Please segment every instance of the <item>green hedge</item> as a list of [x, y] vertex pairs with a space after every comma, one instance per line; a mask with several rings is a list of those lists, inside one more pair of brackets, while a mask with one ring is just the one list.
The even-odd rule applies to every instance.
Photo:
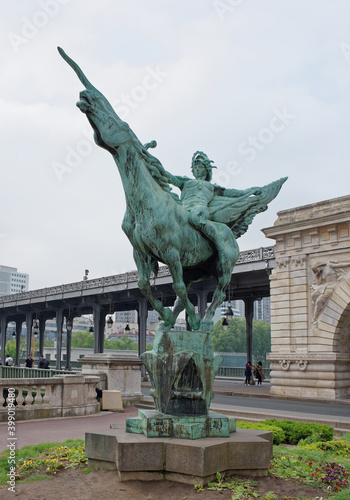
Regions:
[[261, 422], [261, 423], [274, 426], [279, 427], [284, 430], [285, 436], [285, 442], [293, 445], [297, 444], [300, 440], [308, 438], [315, 435], [317, 436], [317, 441], [331, 441], [333, 438], [334, 429], [331, 426], [315, 423], [296, 422], [287, 420], [268, 419]]
[[243, 421], [236, 422], [236, 424], [238, 428], [258, 430], [270, 431], [273, 432], [273, 444], [278, 445], [282, 442], [285, 441], [285, 434], [283, 430], [279, 427], [262, 423], [255, 423]]

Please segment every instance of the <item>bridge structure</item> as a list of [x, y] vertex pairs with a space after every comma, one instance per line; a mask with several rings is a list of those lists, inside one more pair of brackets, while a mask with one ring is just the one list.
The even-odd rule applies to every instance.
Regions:
[[[117, 311], [136, 310], [138, 314], [139, 355], [146, 350], [146, 325], [148, 312], [151, 308], [147, 300], [141, 293], [138, 287], [138, 275], [137, 271], [46, 288], [0, 297], [1, 361], [4, 365], [8, 324], [12, 322], [16, 323], [16, 357], [15, 364], [19, 365], [20, 341], [23, 323], [26, 323], [26, 352], [31, 353], [33, 333], [33, 322], [37, 321], [39, 329], [39, 352], [43, 351], [46, 320], [55, 318], [57, 329], [57, 350], [56, 369], [61, 369], [62, 361], [62, 334], [64, 322], [73, 324], [74, 318], [83, 315], [93, 314], [94, 344], [94, 353], [103, 353], [103, 347], [106, 316]], [[252, 326], [254, 301], [270, 295], [270, 284], [269, 277], [275, 266], [275, 246], [270, 246], [241, 252], [231, 277], [230, 285], [226, 290], [226, 300], [242, 299], [245, 303], [245, 311], [247, 331], [247, 358], [252, 356]], [[160, 268], [157, 276], [151, 276], [151, 285], [156, 296], [167, 306], [171, 307], [176, 299], [172, 286], [172, 281], [168, 268], [165, 266]], [[197, 308], [202, 317], [211, 298], [216, 284], [215, 279], [193, 283], [189, 291], [189, 298]], [[70, 370], [71, 356], [71, 329], [67, 329], [66, 369]]]
[[270, 277], [271, 287], [271, 352], [268, 356], [271, 370], [271, 395], [301, 398], [317, 398], [336, 399], [350, 397], [350, 195], [281, 211], [273, 227], [262, 229], [265, 235], [276, 240], [276, 265]]

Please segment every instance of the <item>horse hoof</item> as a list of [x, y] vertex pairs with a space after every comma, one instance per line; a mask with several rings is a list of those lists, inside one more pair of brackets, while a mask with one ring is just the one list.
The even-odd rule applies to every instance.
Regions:
[[201, 321], [200, 327], [200, 331], [208, 332], [208, 333], [212, 332], [214, 326], [214, 322], [211, 320], [205, 320], [205, 319]]
[[193, 330], [198, 330], [200, 329], [201, 321], [200, 316], [196, 314], [197, 315], [195, 315], [191, 317], [189, 315], [188, 320], [188, 322], [192, 329]]
[[171, 330], [172, 326], [168, 324], [167, 325], [164, 321], [160, 321], [157, 325], [155, 332], [157, 333], [162, 332], [166, 332]]

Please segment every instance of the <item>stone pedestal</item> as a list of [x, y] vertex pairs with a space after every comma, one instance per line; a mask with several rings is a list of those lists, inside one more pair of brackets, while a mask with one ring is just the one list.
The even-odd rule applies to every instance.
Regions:
[[98, 354], [92, 354], [80, 359], [83, 374], [95, 374], [102, 373], [107, 375], [107, 387], [104, 389], [120, 391], [124, 406], [131, 406], [143, 399], [143, 395], [141, 391], [141, 367], [142, 363], [139, 357], [134, 354], [115, 354], [102, 353]]
[[172, 415], [208, 415], [210, 404], [213, 394], [213, 386], [215, 375], [222, 361], [222, 357], [213, 353], [210, 333], [199, 331], [165, 331], [157, 330], [152, 351], [144, 352], [141, 356], [142, 361], [145, 365], [150, 376], [152, 387], [150, 393], [154, 399], [156, 410], [162, 413]]
[[137, 418], [128, 418], [126, 422], [126, 432], [143, 434], [147, 437], [172, 437], [186, 439], [197, 439], [207, 437], [228, 437], [231, 433], [236, 431], [235, 419], [218, 413], [210, 411], [207, 415], [183, 416], [166, 415], [155, 410], [139, 410]]
[[215, 479], [217, 472], [235, 474], [242, 476], [261, 476], [266, 475], [272, 453], [272, 432], [239, 429], [228, 438], [210, 438], [191, 440], [168, 438], [148, 438], [141, 434], [130, 434], [117, 427], [108, 430], [86, 433], [86, 456], [88, 460], [89, 466], [116, 470], [121, 481], [136, 480], [161, 480], [166, 479], [184, 483], [204, 485]]

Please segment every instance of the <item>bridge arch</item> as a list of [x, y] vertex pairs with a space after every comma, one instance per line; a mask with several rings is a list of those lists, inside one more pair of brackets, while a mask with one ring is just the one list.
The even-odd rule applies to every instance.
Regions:
[[336, 352], [350, 355], [350, 284], [347, 279], [343, 279], [336, 288], [327, 303], [323, 312], [320, 317], [319, 328], [321, 330], [327, 327], [333, 329], [333, 351]]

